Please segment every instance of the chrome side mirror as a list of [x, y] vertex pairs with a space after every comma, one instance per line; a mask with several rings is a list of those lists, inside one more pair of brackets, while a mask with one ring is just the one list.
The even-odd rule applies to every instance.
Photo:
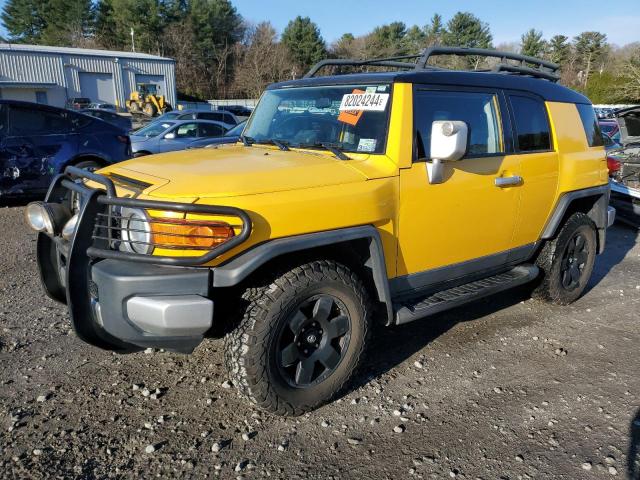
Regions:
[[464, 121], [448, 121], [434, 121], [432, 124], [430, 149], [431, 155], [431, 159], [426, 162], [427, 173], [430, 185], [444, 182], [444, 173], [443, 162], [460, 160], [465, 155], [467, 147], [468, 127]]

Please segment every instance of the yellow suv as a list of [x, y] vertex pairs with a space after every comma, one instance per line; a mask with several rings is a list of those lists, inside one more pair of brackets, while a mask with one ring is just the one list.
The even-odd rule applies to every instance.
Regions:
[[[534, 58], [489, 50], [434, 48], [415, 56], [370, 60], [326, 60], [315, 66], [305, 78], [271, 85], [262, 96], [238, 144], [142, 157], [93, 172], [71, 167], [53, 181], [45, 201], [27, 206], [28, 223], [38, 232], [37, 253], [43, 284], [51, 297], [67, 304], [77, 336], [97, 347], [125, 352], [154, 347], [190, 353], [206, 336], [225, 334], [225, 359], [232, 381], [247, 398], [267, 411], [295, 416], [325, 403], [345, 387], [362, 361], [374, 320], [386, 326], [403, 324], [531, 281], [541, 299], [565, 305], [580, 297], [591, 275], [596, 254], [604, 250], [606, 230], [616, 214], [609, 206], [608, 169], [596, 118], [588, 98], [557, 84], [557, 65]], [[490, 57], [491, 71], [454, 71], [430, 66], [429, 60], [436, 55]], [[320, 69], [331, 69], [332, 76], [318, 76]]]

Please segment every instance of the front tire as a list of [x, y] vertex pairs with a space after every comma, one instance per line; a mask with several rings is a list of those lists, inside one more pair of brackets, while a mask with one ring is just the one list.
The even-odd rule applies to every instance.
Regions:
[[361, 281], [348, 267], [330, 260], [318, 260], [301, 265], [273, 278], [264, 285], [247, 289], [244, 296], [247, 302], [241, 323], [225, 337], [225, 362], [231, 379], [242, 395], [261, 408], [272, 413], [290, 416], [302, 414], [318, 407], [336, 396], [352, 378], [363, 356], [370, 328], [367, 291]]
[[553, 304], [566, 305], [578, 299], [584, 291], [590, 279], [594, 266], [597, 247], [596, 230], [594, 223], [586, 214], [578, 212], [571, 215], [567, 220], [556, 237], [545, 244], [536, 262], [543, 273], [542, 281], [534, 291], [533, 296]]

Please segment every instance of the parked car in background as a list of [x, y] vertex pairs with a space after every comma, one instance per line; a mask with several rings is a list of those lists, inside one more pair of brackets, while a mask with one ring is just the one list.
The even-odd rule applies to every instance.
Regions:
[[180, 111], [174, 111], [166, 113], [154, 120], [153, 123], [162, 122], [172, 120], [186, 120], [193, 119], [214, 121], [224, 123], [227, 129], [230, 129], [239, 123], [239, 121], [233, 113], [224, 111], [220, 111], [206, 110], [202, 111], [198, 110], [182, 110]]
[[74, 97], [69, 99], [68, 99], [66, 103], [66, 107], [70, 109], [75, 110], [86, 108], [89, 108], [92, 102], [89, 98], [83, 97]]
[[621, 147], [607, 151], [607, 164], [609, 169], [611, 192], [610, 204], [616, 208], [618, 213], [617, 218], [626, 223], [640, 228], [640, 106], [620, 110], [616, 113], [619, 126], [619, 132]]
[[181, 150], [188, 148], [196, 141], [204, 139], [210, 139], [223, 136], [229, 130], [224, 123], [205, 120], [176, 120], [172, 121], [154, 122], [134, 132], [131, 137], [133, 155], [137, 157], [152, 154]]
[[94, 109], [107, 110], [112, 111], [117, 113], [118, 109], [115, 105], [107, 103], [92, 103], [87, 107], [90, 109]]
[[619, 132], [617, 132], [617, 137], [615, 138], [603, 132], [602, 134], [604, 146], [606, 151], [608, 151], [622, 147], [619, 141]]
[[242, 122], [226, 132], [223, 136], [214, 138], [205, 138], [199, 139], [193, 142], [189, 146], [189, 148], [195, 148], [212, 147], [217, 145], [234, 143], [238, 142], [246, 124], [246, 121], [242, 121]]
[[53, 176], [62, 172], [67, 165], [74, 165], [82, 168], [95, 169], [130, 158], [131, 154], [131, 146], [126, 130], [96, 118], [68, 110], [40, 104], [5, 100], [0, 100], [0, 197], [12, 197], [44, 194]]
[[238, 117], [249, 117], [253, 111], [247, 107], [238, 105], [222, 105], [218, 106], [218, 110], [227, 111], [232, 113]]
[[127, 132], [129, 132], [133, 129], [131, 116], [126, 116], [118, 114], [114, 111], [99, 109], [89, 108], [91, 109], [85, 109], [79, 110], [79, 112], [103, 120], [112, 124], [118, 126]]
[[598, 123], [602, 132], [610, 136], [614, 135], [618, 132], [619, 128], [618, 124], [615, 119], [608, 119], [604, 120], [599, 120]]

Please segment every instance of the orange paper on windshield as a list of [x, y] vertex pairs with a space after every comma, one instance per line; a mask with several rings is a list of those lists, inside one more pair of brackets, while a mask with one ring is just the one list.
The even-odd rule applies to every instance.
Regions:
[[[349, 124], [354, 126], [357, 124], [364, 112], [363, 110], [349, 111], [344, 110], [340, 112], [339, 116], [337, 118], [338, 121]], [[355, 89], [350, 93], [355, 94], [362, 94], [367, 93], [359, 89]]]

